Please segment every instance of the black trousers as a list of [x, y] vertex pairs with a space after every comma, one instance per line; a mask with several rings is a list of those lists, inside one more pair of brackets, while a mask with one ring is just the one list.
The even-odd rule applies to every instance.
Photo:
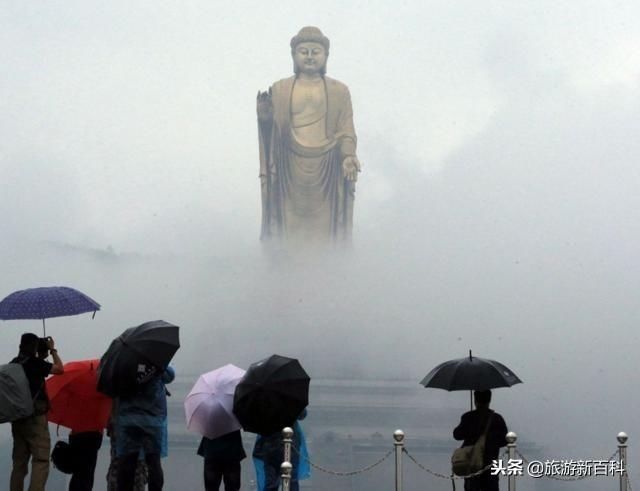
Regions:
[[70, 434], [69, 441], [74, 457], [74, 470], [69, 485], [69, 491], [92, 491], [94, 482], [94, 476], [98, 453], [101, 446], [103, 437], [101, 432], [82, 432]]
[[488, 471], [476, 477], [464, 480], [464, 491], [499, 491], [499, 476], [497, 475], [492, 476], [491, 473]]
[[240, 462], [224, 463], [212, 458], [204, 458], [204, 471], [205, 491], [219, 491], [221, 482], [224, 482], [224, 491], [239, 491], [241, 487], [241, 466]]
[[[265, 468], [266, 487], [264, 491], [279, 491], [281, 484], [281, 470], [280, 466], [283, 460], [283, 457], [275, 453], [267, 456], [268, 457], [264, 460]], [[292, 454], [292, 463], [293, 467], [292, 478], [290, 482], [290, 491], [299, 491], [298, 472], [299, 460], [296, 455]]]
[[[117, 487], [118, 491], [134, 491], [135, 473], [138, 462], [139, 452], [129, 454], [118, 457], [118, 466]], [[148, 491], [162, 491], [164, 480], [163, 471], [161, 465], [161, 458], [159, 453], [145, 454], [145, 461], [147, 465], [148, 473]]]

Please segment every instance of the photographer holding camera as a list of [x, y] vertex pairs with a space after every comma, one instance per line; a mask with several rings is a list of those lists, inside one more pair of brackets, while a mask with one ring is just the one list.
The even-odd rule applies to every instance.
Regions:
[[[28, 473], [29, 460], [32, 460], [32, 470], [29, 491], [44, 491], [49, 472], [50, 438], [47, 419], [49, 404], [45, 384], [45, 378], [51, 374], [60, 374], [64, 372], [63, 364], [56, 350], [54, 341], [51, 337], [41, 338], [31, 333], [26, 333], [21, 336], [18, 356], [10, 362], [22, 365], [29, 384], [34, 406], [34, 414], [25, 418], [12, 422], [13, 450], [13, 467], [10, 480], [10, 491], [24, 491], [24, 479]], [[45, 361], [49, 352], [52, 356], [53, 364]]]

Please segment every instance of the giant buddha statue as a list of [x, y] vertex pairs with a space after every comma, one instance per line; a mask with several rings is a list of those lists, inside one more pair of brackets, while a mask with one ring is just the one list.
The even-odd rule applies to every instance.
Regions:
[[356, 136], [354, 128], [350, 94], [346, 85], [325, 75], [330, 45], [329, 39], [316, 27], [303, 27], [290, 43], [295, 75], [273, 83], [267, 92], [259, 92], [257, 99], [260, 157], [260, 175], [262, 195], [262, 240], [289, 248], [308, 247], [349, 243], [351, 238], [355, 184], [361, 167], [356, 154]]

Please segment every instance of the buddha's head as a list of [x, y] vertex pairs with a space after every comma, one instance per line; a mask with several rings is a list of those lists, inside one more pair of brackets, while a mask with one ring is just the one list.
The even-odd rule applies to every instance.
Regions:
[[294, 61], [294, 72], [297, 74], [303, 73], [310, 76], [318, 74], [324, 75], [326, 71], [326, 64], [329, 52], [330, 41], [317, 27], [308, 26], [302, 28], [297, 35], [292, 38], [290, 43], [293, 61]]

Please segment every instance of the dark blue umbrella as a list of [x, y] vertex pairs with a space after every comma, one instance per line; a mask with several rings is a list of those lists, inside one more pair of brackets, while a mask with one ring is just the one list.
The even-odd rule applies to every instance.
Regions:
[[100, 309], [100, 305], [88, 296], [72, 288], [59, 286], [53, 287], [43, 287], [33, 288], [17, 291], [9, 295], [0, 302], [0, 319], [5, 320], [28, 319], [43, 319], [43, 329], [46, 336], [45, 319], [47, 318], [76, 315], [88, 312], [94, 313]]

